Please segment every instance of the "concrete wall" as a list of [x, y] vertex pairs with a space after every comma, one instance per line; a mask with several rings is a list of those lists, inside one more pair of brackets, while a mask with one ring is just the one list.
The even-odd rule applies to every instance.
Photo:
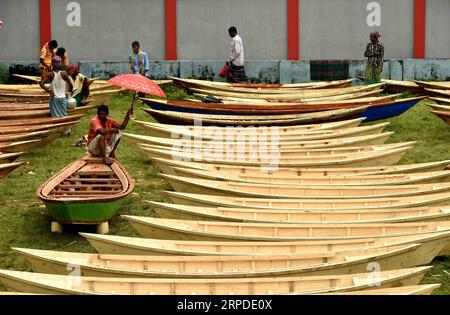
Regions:
[[197, 0], [182, 0], [177, 2], [178, 59], [183, 60], [226, 60], [228, 56], [230, 38], [227, 31], [230, 26], [236, 26], [239, 34], [243, 40], [244, 45], [245, 59], [251, 60], [287, 59], [287, 0], [281, 0]]
[[382, 35], [380, 41], [385, 45], [385, 58], [411, 58], [413, 54], [413, 0], [377, 0], [381, 7], [380, 26], [368, 26], [367, 17], [372, 11], [367, 11], [367, 5], [374, 1], [363, 0], [301, 0], [299, 9], [300, 23], [300, 49], [301, 59], [363, 59], [366, 46], [369, 42], [369, 33], [376, 30]]
[[59, 45], [67, 49], [70, 59], [79, 60], [126, 60], [131, 52], [131, 43], [134, 39], [139, 41], [143, 50], [147, 52], [152, 60], [159, 60], [164, 59], [165, 53], [164, 0], [135, 0], [131, 1], [115, 0], [77, 0], [81, 8], [81, 26], [69, 26], [66, 20], [69, 13], [66, 6], [73, 1], [65, 0], [52, 1], [52, 37], [58, 40]]
[[0, 31], [0, 60], [12, 60], [21, 61], [38, 60], [40, 48], [39, 11], [39, 0], [32, 1], [28, 0], [0, 0], [0, 20], [4, 21], [4, 26]]
[[449, 34], [450, 26], [450, 0], [428, 0], [426, 8], [426, 17], [427, 21], [426, 30], [426, 58], [450, 58], [450, 38]]

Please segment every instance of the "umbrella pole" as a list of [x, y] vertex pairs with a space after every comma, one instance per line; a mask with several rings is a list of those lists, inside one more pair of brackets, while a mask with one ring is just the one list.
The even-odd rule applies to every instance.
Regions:
[[[135, 109], [132, 107], [134, 107], [135, 99], [136, 101], [137, 92], [135, 91], [131, 105], [131, 109]], [[135, 118], [135, 117], [133, 114], [132, 117], [130, 117], [133, 121]]]

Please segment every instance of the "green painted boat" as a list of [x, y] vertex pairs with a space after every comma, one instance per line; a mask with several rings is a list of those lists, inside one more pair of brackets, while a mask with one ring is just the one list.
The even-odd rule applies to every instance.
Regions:
[[131, 193], [134, 187], [134, 182], [121, 164], [117, 161], [109, 166], [103, 163], [101, 158], [89, 156], [85, 156], [67, 166], [54, 176], [41, 185], [36, 192], [37, 196], [43, 201], [54, 221], [52, 224], [52, 231], [57, 232], [62, 232], [61, 224], [93, 224], [100, 225], [104, 224], [101, 231], [97, 230], [100, 233], [107, 233], [107, 221], [112, 218], [120, 207], [125, 197]]

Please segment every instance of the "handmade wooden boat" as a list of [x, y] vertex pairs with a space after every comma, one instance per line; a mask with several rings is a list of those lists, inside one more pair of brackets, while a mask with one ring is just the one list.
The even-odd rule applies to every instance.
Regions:
[[[277, 159], [295, 159], [305, 157], [313, 159], [317, 157], [345, 157], [359, 153], [366, 153], [386, 151], [406, 147], [411, 147], [416, 143], [398, 143], [370, 146], [343, 147], [315, 149], [316, 148], [288, 148], [275, 144], [268, 143], [264, 145], [251, 144], [249, 145], [232, 145], [228, 147], [221, 142], [217, 143], [211, 143], [206, 147], [181, 143], [172, 147], [162, 146], [151, 144], [144, 144], [138, 143], [137, 147], [142, 150], [145, 155], [147, 149], [152, 150], [170, 151], [173, 153], [178, 153], [191, 156], [193, 160], [196, 156], [203, 159], [222, 159], [227, 158], [247, 161], [251, 161], [260, 156], [265, 156], [273, 161]], [[164, 157], [170, 156], [161, 152], [160, 155]]]
[[328, 224], [324, 223], [312, 224], [255, 223], [208, 221], [178, 220], [136, 216], [122, 215], [141, 236], [148, 238], [180, 240], [213, 241], [288, 241], [342, 239], [363, 238], [390, 236], [398, 236], [445, 231], [450, 231], [450, 222], [446, 221], [385, 224], [381, 223], [365, 224]]
[[[209, 86], [193, 87], [187, 88], [194, 93], [199, 93], [207, 95], [237, 97], [242, 98], [265, 99], [292, 99], [311, 98], [329, 96], [334, 96], [353, 93], [358, 93], [366, 91], [370, 91], [380, 89], [386, 84], [383, 83], [379, 83], [363, 86], [357, 86], [342, 88], [318, 89], [279, 89], [281, 90], [259, 89], [228, 87], [224, 86], [220, 87], [217, 86], [213, 87]], [[270, 93], [270, 91], [277, 91], [274, 93]]]
[[174, 138], [181, 138], [186, 140], [195, 139], [193, 140], [203, 139], [226, 140], [229, 142], [260, 142], [262, 138], [267, 141], [273, 139], [280, 142], [285, 141], [307, 141], [340, 138], [379, 134], [390, 124], [388, 122], [378, 124], [359, 127], [343, 128], [327, 130], [303, 130], [299, 128], [286, 129], [286, 132], [280, 132], [281, 128], [277, 127], [263, 128], [265, 127], [243, 129], [236, 131], [231, 130], [229, 131], [224, 127], [209, 128], [207, 127], [196, 130], [195, 128], [191, 129], [183, 126], [167, 125], [159, 129], [165, 129], [165, 134]]
[[291, 210], [273, 209], [274, 210], [244, 208], [204, 207], [180, 205], [150, 201], [145, 201], [157, 214], [160, 218], [171, 219], [206, 221], [223, 221], [251, 223], [286, 223], [303, 224], [332, 223], [340, 224], [343, 223], [347, 224], [364, 223], [400, 223], [415, 222], [438, 221], [445, 221], [450, 219], [450, 207], [433, 207], [403, 208], [360, 210]]
[[438, 289], [441, 285], [440, 283], [436, 284], [429, 284], [413, 286], [407, 286], [392, 288], [363, 290], [359, 291], [328, 293], [323, 294], [326, 295], [353, 295], [351, 296], [360, 295], [393, 295], [397, 296], [404, 295], [431, 295], [434, 290]]
[[350, 176], [343, 175], [339, 176], [316, 176], [310, 177], [297, 174], [295, 177], [277, 177], [265, 172], [253, 176], [244, 174], [230, 175], [225, 173], [187, 168], [175, 167], [171, 167], [170, 173], [162, 172], [166, 174], [183, 177], [189, 177], [201, 179], [228, 181], [234, 181], [250, 183], [260, 183], [286, 185], [340, 185], [344, 186], [363, 185], [369, 185], [373, 186], [382, 185], [407, 185], [423, 183], [450, 182], [450, 171], [441, 171], [424, 173], [406, 174], [378, 175], [372, 175]]
[[446, 81], [440, 81], [442, 82], [436, 81], [427, 81], [413, 80], [413, 82], [423, 87], [434, 89], [437, 89], [450, 90], [450, 82]]
[[53, 132], [65, 131], [69, 128], [75, 125], [79, 120], [75, 121], [71, 121], [63, 123], [46, 124], [36, 125], [30, 125], [8, 126], [0, 126], [0, 135], [12, 135], [24, 133], [29, 133], [43, 131], [47, 131], [49, 130]]
[[[23, 120], [28, 119], [39, 118], [50, 117], [50, 109], [43, 110], [24, 110], [4, 111], [0, 111], [0, 120], [19, 120], [17, 119]], [[86, 106], [78, 107], [74, 109], [68, 110], [68, 115], [71, 116], [78, 115], [82, 115], [86, 114], [89, 110], [98, 107], [95, 105], [88, 105]]]
[[0, 142], [0, 152], [2, 153], [6, 153], [21, 152], [33, 150], [35, 148], [43, 145], [47, 143], [49, 143], [41, 139], [34, 139], [30, 140], [20, 141]]
[[34, 103], [36, 104], [30, 103], [0, 103], [0, 112], [3, 111], [27, 110], [45, 110], [49, 108], [49, 105], [46, 103]]
[[406, 173], [408, 174], [422, 172], [442, 171], [450, 165], [450, 160], [413, 164], [372, 167], [348, 168], [282, 168], [278, 167], [274, 168], [269, 168], [239, 166], [220, 164], [183, 161], [179, 161], [171, 159], [150, 158], [162, 172], [171, 175], [178, 175], [172, 169], [173, 167], [202, 170], [225, 174], [228, 176], [239, 177], [242, 173], [242, 176], [254, 176], [269, 175], [273, 177], [294, 178], [302, 176], [312, 177], [315, 176], [321, 177], [332, 176], [355, 176], [378, 175], [401, 174]]
[[409, 92], [415, 94], [426, 94], [423, 88], [423, 87], [412, 81], [406, 81], [394, 80], [382, 79], [382, 82], [387, 84], [385, 90], [390, 93], [400, 93]]
[[449, 98], [450, 96], [450, 90], [446, 89], [440, 89], [424, 88], [426, 92], [430, 95], [434, 96], [441, 97]]
[[398, 163], [403, 156], [411, 147], [405, 147], [389, 150], [385, 150], [378, 152], [369, 152], [354, 154], [346, 154], [333, 156], [329, 157], [325, 156], [319, 156], [312, 158], [308, 157], [280, 158], [269, 154], [258, 156], [248, 160], [244, 159], [240, 159], [238, 154], [229, 159], [210, 159], [208, 155], [204, 156], [198, 155], [182, 154], [175, 151], [143, 148], [144, 153], [151, 158], [159, 158], [172, 159], [180, 161], [201, 161], [207, 163], [236, 165], [243, 166], [258, 166], [262, 168], [275, 169], [279, 167], [311, 168], [320, 167], [361, 167], [383, 165], [392, 165]]
[[[320, 140], [302, 141], [292, 141], [272, 142], [268, 141], [266, 149], [284, 151], [299, 149], [320, 149], [346, 147], [383, 145], [394, 132], [385, 132], [377, 134], [363, 136], [340, 138], [336, 138]], [[180, 139], [175, 139], [147, 136], [127, 133], [123, 133], [124, 138], [128, 139], [140, 146], [151, 145], [172, 148], [183, 146], [187, 148], [199, 147], [200, 144], [203, 149], [208, 148], [214, 149], [215, 147], [219, 148], [228, 148], [233, 151], [252, 150], [259, 148], [263, 149], [264, 145], [242, 142], [236, 144], [229, 141], [225, 138], [221, 140], [214, 140], [202, 139], [193, 141]]]
[[213, 126], [183, 126], [160, 124], [142, 121], [133, 121], [147, 134], [154, 137], [167, 138], [172, 139], [181, 135], [186, 139], [186, 136], [191, 136], [192, 140], [194, 137], [213, 138], [226, 138], [227, 135], [234, 135], [238, 134], [247, 135], [251, 135], [256, 133], [271, 134], [269, 133], [280, 134], [293, 134], [302, 132], [303, 133], [313, 131], [328, 131], [341, 129], [354, 128], [359, 126], [362, 118], [347, 120], [340, 122], [286, 126], [280, 127], [276, 126], [266, 127], [262, 126], [258, 127], [252, 127], [236, 126], [232, 128]]
[[450, 106], [448, 105], [441, 105], [433, 103], [428, 103], [424, 104], [426, 105], [432, 109], [434, 110], [441, 111], [450, 111]]
[[100, 232], [107, 229], [107, 222], [117, 211], [120, 207], [124, 198], [130, 194], [134, 187], [134, 182], [120, 163], [116, 161], [110, 166], [103, 164], [102, 159], [90, 156], [86, 156], [70, 164], [40, 186], [36, 192], [37, 196], [43, 201], [55, 223], [53, 229], [58, 232], [61, 228], [60, 224], [99, 224]]
[[33, 118], [27, 119], [16, 119], [0, 120], [0, 127], [19, 126], [33, 126], [40, 125], [53, 124], [71, 122], [75, 122], [81, 119], [85, 115], [72, 115], [74, 116], [56, 117]]
[[365, 106], [347, 109], [341, 109], [325, 111], [314, 113], [301, 114], [281, 115], [254, 116], [234, 115], [225, 116], [223, 115], [214, 115], [196, 114], [165, 110], [165, 111], [146, 108], [141, 108], [147, 113], [160, 123], [187, 125], [195, 125], [196, 121], [200, 121], [205, 126], [209, 125], [222, 126], [236, 125], [249, 126], [287, 126], [305, 124], [317, 123], [329, 121], [337, 121], [358, 116], [368, 107]]
[[[48, 103], [49, 99], [49, 94], [39, 94], [41, 93], [33, 94], [7, 93], [0, 93], [0, 102], [5, 102], [9, 103], [14, 102], [46, 103]], [[90, 100], [92, 105], [97, 106], [109, 100], [113, 97], [119, 94], [124, 89], [119, 89], [115, 88], [117, 89], [112, 89], [96, 91], [91, 92], [88, 100]]]
[[[41, 77], [39, 76], [23, 75], [17, 74], [13, 74], [13, 76], [20, 78], [26, 82], [34, 83], [38, 83], [41, 81]], [[94, 81], [95, 79], [95, 84], [104, 85], [111, 85], [110, 83], [104, 80], [100, 80], [97, 78], [89, 78], [90, 81]], [[154, 81], [159, 85], [164, 85], [172, 82], [171, 78], [170, 80], [152, 80]]]
[[224, 207], [233, 208], [238, 207], [268, 209], [301, 210], [322, 210], [345, 209], [350, 210], [373, 209], [407, 208], [429, 206], [450, 206], [450, 196], [449, 192], [421, 195], [412, 195], [405, 197], [392, 197], [360, 198], [344, 199], [340, 198], [330, 199], [319, 199], [281, 198], [273, 198], [266, 196], [266, 198], [235, 197], [219, 196], [215, 196], [200, 194], [194, 194], [182, 192], [166, 191], [166, 193], [170, 199], [177, 204], [207, 207]]
[[371, 273], [365, 273], [345, 275], [334, 275], [318, 276], [230, 279], [175, 279], [165, 278], [159, 279], [129, 278], [86, 277], [68, 278], [67, 276], [35, 273], [20, 271], [0, 270], [0, 281], [11, 291], [52, 294], [102, 294], [169, 295], [221, 295], [304, 294], [360, 290], [374, 288], [399, 287], [397, 286], [417, 285], [432, 266], [384, 271], [378, 273], [375, 279]]
[[26, 152], [21, 152], [5, 153], [1, 153], [0, 151], [0, 163], [9, 163], [13, 162], [19, 157], [25, 153]]
[[431, 97], [429, 97], [429, 99], [434, 101], [439, 104], [446, 105], [450, 105], [450, 98], [446, 97], [448, 98]]
[[338, 240], [317, 240], [278, 242], [222, 241], [197, 241], [175, 240], [166, 240], [110, 235], [102, 235], [86, 233], [80, 233], [100, 254], [137, 255], [156, 255], [171, 256], [175, 255], [194, 256], [204, 256], [209, 255], [216, 256], [267, 255], [271, 256], [276, 255], [305, 254], [321, 252], [326, 253], [330, 252], [341, 253], [352, 249], [380, 247], [391, 245], [421, 244], [423, 252], [433, 255], [434, 251], [427, 251], [432, 248], [442, 248], [437, 255], [447, 255], [450, 241], [450, 231], [403, 236], [377, 237], [369, 238]]
[[242, 116], [249, 115], [258, 117], [272, 115], [279, 115], [315, 113], [321, 111], [325, 111], [366, 106], [371, 106], [377, 104], [384, 104], [388, 102], [393, 102], [392, 97], [375, 97], [347, 100], [325, 100], [310, 102], [297, 102], [286, 100], [280, 100], [276, 102], [270, 101], [256, 101], [250, 100], [227, 102], [226, 104], [218, 103], [207, 103], [190, 100], [178, 101], [170, 101], [166, 100], [141, 98], [142, 101], [154, 109], [163, 110], [168, 110], [182, 112], [211, 115], [227, 115]]
[[[143, 256], [90, 254], [19, 248], [12, 248], [26, 259], [34, 272], [51, 274], [68, 275], [72, 272], [67, 270], [68, 265], [78, 266], [82, 276], [96, 277], [192, 278], [210, 279], [217, 278], [238, 278], [335, 275], [345, 274], [362, 273], [367, 271], [367, 264], [376, 263], [380, 266], [380, 270], [390, 270], [415, 267], [429, 263], [435, 258], [430, 255], [420, 255], [420, 244], [358, 249], [337, 253], [332, 252], [322, 253], [263, 256]], [[433, 253], [438, 253], [439, 249], [432, 248]]]
[[51, 130], [42, 130], [40, 131], [26, 132], [10, 134], [0, 134], [0, 145], [1, 145], [6, 142], [8, 143], [33, 139], [44, 139], [50, 136], [52, 132]]
[[181, 87], [186, 88], [192, 86], [199, 86], [203, 85], [214, 86], [220, 86], [246, 88], [255, 88], [259, 89], [276, 88], [282, 89], [291, 88], [305, 88], [309, 89], [322, 88], [328, 88], [335, 87], [333, 88], [345, 87], [349, 86], [353, 81], [354, 79], [341, 80], [316, 82], [298, 83], [281, 84], [253, 83], [232, 83], [212, 81], [201, 80], [193, 79], [187, 79], [175, 77], [167, 77], [175, 83]]
[[370, 105], [370, 107], [361, 113], [359, 117], [366, 117], [366, 121], [373, 121], [393, 117], [401, 114], [421, 101], [425, 97], [416, 97], [412, 98], [402, 99], [380, 103], [363, 102], [359, 103], [352, 103], [346, 102], [334, 104], [332, 103], [327, 104], [295, 105], [285, 105], [288, 109], [281, 109], [282, 106], [262, 105], [251, 105], [247, 104], [241, 105], [205, 103], [178, 101], [156, 101], [153, 99], [143, 99], [141, 100], [153, 109], [160, 110], [166, 110], [193, 113], [204, 114], [226, 115], [230, 114], [235, 115], [252, 115], [281, 114], [296, 114], [323, 111], [335, 109], [361, 107], [359, 106]]
[[[4, 163], [0, 164], [0, 179], [1, 179], [5, 177], [10, 173], [19, 167], [27, 163], [26, 161], [20, 161], [22, 162]], [[0, 156], [1, 158], [1, 154]]]
[[[310, 97], [298, 99], [261, 99], [245, 98], [221, 96], [215, 96], [215, 98], [219, 100], [224, 104], [241, 104], [245, 103], [252, 104], [264, 104], [283, 105], [287, 103], [300, 105], [306, 103], [310, 104], [315, 103], [321, 103], [334, 101], [339, 102], [339, 101], [356, 102], [380, 102], [389, 100], [393, 100], [402, 94], [393, 94], [381, 96], [380, 95], [383, 91], [381, 88], [376, 90], [332, 96], [328, 96]], [[200, 102], [209, 95], [198, 93], [193, 93], [193, 96], [198, 97], [197, 99], [187, 98], [183, 99], [186, 101], [195, 102]]]
[[431, 112], [437, 116], [445, 122], [450, 125], [450, 111], [440, 111], [432, 110]]

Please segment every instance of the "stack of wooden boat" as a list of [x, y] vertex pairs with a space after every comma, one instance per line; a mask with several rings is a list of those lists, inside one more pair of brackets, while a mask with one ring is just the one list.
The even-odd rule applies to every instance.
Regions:
[[430, 100], [434, 101], [433, 102], [429, 102], [426, 104], [430, 110], [430, 112], [434, 114], [448, 124], [450, 124], [450, 92], [447, 97], [430, 97]]
[[[202, 100], [169, 101], [143, 98], [142, 101], [152, 108], [146, 111], [160, 122], [176, 124], [194, 124], [195, 120], [202, 120], [203, 125], [236, 125], [237, 123], [245, 125], [295, 125], [303, 123], [321, 122], [348, 119], [354, 117], [366, 117], [366, 121], [370, 121], [387, 118], [401, 114], [419, 102], [423, 97], [403, 99], [396, 99], [400, 94], [380, 96], [386, 83], [363, 86], [348, 86], [353, 80], [348, 80], [302, 84], [233, 84], [189, 79], [171, 78], [174, 82], [191, 93], [202, 98]], [[208, 102], [213, 96], [214, 103]], [[233, 116], [228, 119], [229, 114]]]

